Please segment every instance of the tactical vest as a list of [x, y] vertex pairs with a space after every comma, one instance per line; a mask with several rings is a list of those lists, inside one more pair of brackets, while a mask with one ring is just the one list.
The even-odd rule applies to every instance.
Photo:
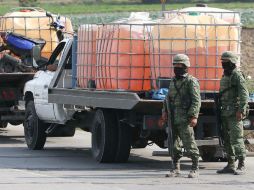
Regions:
[[171, 115], [173, 111], [174, 124], [178, 124], [182, 122], [184, 121], [182, 120], [187, 120], [187, 113], [190, 107], [191, 103], [191, 97], [189, 91], [191, 79], [191, 76], [187, 75], [185, 78], [177, 80], [175, 78], [170, 82], [169, 89], [169, 106], [171, 110]]
[[237, 71], [233, 71], [233, 73], [229, 76], [223, 76], [220, 82], [220, 90], [221, 112], [222, 116], [231, 116], [235, 114], [239, 106], [238, 94], [237, 90], [237, 86], [236, 81], [234, 81], [232, 80], [233, 76]]

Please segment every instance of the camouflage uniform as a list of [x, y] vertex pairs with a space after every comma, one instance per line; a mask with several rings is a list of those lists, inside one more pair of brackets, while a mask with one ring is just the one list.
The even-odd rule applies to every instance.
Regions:
[[[248, 99], [249, 95], [245, 79], [242, 73], [236, 68], [234, 68], [231, 73], [227, 76], [224, 74], [220, 82], [220, 93], [221, 99], [220, 97], [221, 107], [221, 117], [224, 142], [224, 147], [227, 154], [228, 160], [228, 165], [224, 168], [222, 170], [218, 170], [217, 173], [231, 173], [240, 174], [244, 170], [245, 170], [244, 166], [244, 162], [246, 155], [244, 142], [243, 137], [243, 124], [242, 120], [238, 120], [236, 117], [237, 112], [239, 112], [246, 116], [246, 111], [248, 107]], [[238, 56], [232, 52], [224, 52], [222, 55], [222, 61], [228, 61], [236, 65], [238, 61]], [[239, 160], [238, 167], [235, 172], [235, 161], [236, 157]]]
[[[173, 138], [173, 156], [172, 154], [173, 162], [173, 167], [171, 173], [175, 171], [178, 175], [180, 171], [180, 165], [179, 160], [183, 155], [182, 151], [182, 147], [184, 147], [187, 153], [187, 156], [191, 158], [193, 163], [192, 166], [192, 171], [197, 172], [198, 168], [199, 151], [194, 137], [194, 132], [193, 127], [190, 126], [190, 119], [194, 117], [194, 118], [198, 118], [199, 111], [201, 106], [200, 89], [199, 84], [197, 79], [187, 73], [185, 73], [182, 78], [178, 79], [174, 77], [169, 86], [169, 93], [167, 97], [167, 101], [164, 101], [164, 106], [163, 111], [172, 114], [171, 119]], [[174, 57], [173, 64], [180, 63], [184, 64], [188, 67], [190, 66], [189, 59], [186, 55], [179, 54]], [[168, 107], [171, 110], [167, 110]], [[168, 101], [168, 105], [166, 105]]]

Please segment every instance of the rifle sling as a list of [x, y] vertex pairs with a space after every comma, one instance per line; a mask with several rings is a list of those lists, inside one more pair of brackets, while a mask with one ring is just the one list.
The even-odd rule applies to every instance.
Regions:
[[172, 103], [174, 104], [177, 96], [179, 95], [181, 99], [181, 95], [180, 91], [182, 88], [185, 82], [184, 80], [179, 87], [179, 89], [176, 84], [176, 79], [173, 79], [174, 87], [176, 89], [176, 93], [173, 98], [174, 99], [169, 98], [170, 106], [169, 106], [171, 114], [170, 115], [171, 119], [171, 123], [174, 123], [174, 106], [172, 106], [171, 102]]
[[232, 78], [232, 74], [231, 73], [230, 80], [230, 87], [229, 87], [225, 89], [220, 92], [219, 93], [219, 100], [221, 98], [223, 94], [230, 90], [234, 88], [236, 88], [236, 86], [232, 85], [232, 80], [231, 82]]
[[174, 103], [178, 94], [181, 99], [181, 95], [180, 91], [182, 88], [185, 82], [185, 81], [181, 84], [179, 88], [178, 88], [176, 84], [176, 80], [174, 78], [173, 83], [174, 81], [174, 86], [177, 92], [176, 93], [173, 99], [173, 101]]
[[221, 98], [223, 94], [232, 89], [236, 87], [235, 86], [231, 86], [227, 88], [220, 92], [219, 93], [219, 98]]

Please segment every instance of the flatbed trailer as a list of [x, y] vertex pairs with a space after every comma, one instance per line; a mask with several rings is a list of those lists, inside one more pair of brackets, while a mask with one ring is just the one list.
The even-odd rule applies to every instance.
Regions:
[[9, 123], [13, 125], [17, 125], [22, 124], [25, 117], [25, 108], [23, 98], [23, 89], [26, 82], [34, 78], [34, 73], [0, 73], [0, 105], [0, 119], [1, 123], [0, 128], [2, 127], [3, 128], [7, 127], [7, 123]]
[[33, 59], [33, 50], [38, 44], [40, 47], [41, 60], [36, 60], [42, 63], [48, 59], [58, 42], [57, 34], [60, 30], [57, 31], [57, 22], [61, 22], [62, 26], [66, 31], [71, 32], [72, 28], [71, 21], [67, 18], [60, 18], [60, 16], [52, 15], [39, 7], [18, 7], [13, 9], [12, 9], [4, 15], [0, 17], [0, 31], [1, 35], [0, 40], [0, 112], [0, 128], [5, 128], [9, 122], [12, 125], [19, 125], [23, 123], [25, 118], [25, 102], [23, 92], [26, 82], [32, 80], [37, 70], [32, 68], [35, 61]]

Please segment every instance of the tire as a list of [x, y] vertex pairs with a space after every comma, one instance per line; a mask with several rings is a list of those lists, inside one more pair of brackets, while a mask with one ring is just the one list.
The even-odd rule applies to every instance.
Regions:
[[98, 109], [95, 114], [95, 116], [92, 128], [92, 154], [96, 161], [100, 162], [101, 163], [106, 163], [115, 162], [115, 158], [117, 150], [117, 124], [116, 124], [114, 116], [110, 110], [104, 110]]
[[131, 128], [128, 124], [122, 123], [119, 122], [119, 118], [118, 120], [118, 137], [117, 150], [115, 158], [115, 162], [122, 163], [127, 162], [129, 158], [131, 147]]
[[46, 128], [46, 124], [41, 121], [37, 116], [33, 100], [30, 100], [26, 105], [25, 119], [24, 124], [24, 130], [25, 138], [28, 148], [32, 150], [39, 150], [43, 149], [44, 146], [46, 141], [46, 134], [45, 132]]
[[216, 151], [216, 147], [204, 147], [206, 146], [202, 147], [200, 150], [201, 154], [201, 157], [204, 162], [212, 162], [217, 161], [217, 158], [215, 156]]
[[4, 121], [0, 121], [0, 128], [3, 128], [1, 129], [6, 128], [7, 128], [8, 123]]
[[10, 124], [14, 126], [20, 125], [24, 122], [22, 121], [9, 121]]

